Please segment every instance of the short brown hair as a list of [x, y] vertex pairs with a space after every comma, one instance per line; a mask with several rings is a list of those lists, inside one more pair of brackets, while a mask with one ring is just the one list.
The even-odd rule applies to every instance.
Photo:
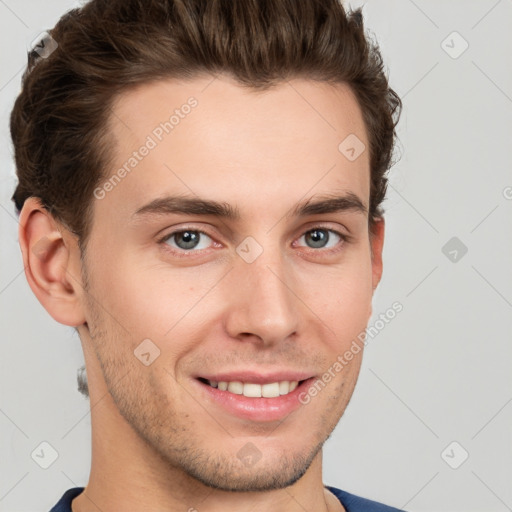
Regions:
[[49, 33], [59, 46], [47, 59], [32, 50], [22, 81], [23, 88], [15, 103], [11, 116], [11, 130], [19, 183], [12, 198], [19, 212], [28, 196], [39, 197], [44, 207], [78, 236], [81, 246], [85, 247], [90, 228], [93, 190], [105, 176], [112, 154], [108, 141], [107, 124], [113, 102], [120, 93], [136, 85], [164, 78], [191, 78], [206, 73], [225, 73], [235, 78], [241, 85], [256, 89], [264, 89], [291, 78], [303, 78], [331, 83], [347, 83], [354, 92], [361, 108], [370, 146], [370, 189], [369, 220], [383, 216], [382, 204], [387, 188], [386, 172], [390, 167], [396, 135], [395, 130], [402, 108], [398, 95], [389, 87], [379, 48], [365, 34], [361, 9], [346, 12], [340, 0], [91, 0], [84, 7], [67, 12]]

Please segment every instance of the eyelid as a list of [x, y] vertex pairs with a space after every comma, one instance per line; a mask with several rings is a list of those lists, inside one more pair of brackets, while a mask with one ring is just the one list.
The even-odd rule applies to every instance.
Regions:
[[319, 222], [312, 222], [306, 226], [306, 228], [303, 227], [300, 236], [302, 236], [306, 233], [312, 231], [316, 229], [322, 229], [333, 232], [337, 234], [342, 238], [348, 242], [352, 241], [354, 237], [349, 234], [349, 230], [343, 226], [343, 229], [337, 227], [333, 227], [332, 224]]

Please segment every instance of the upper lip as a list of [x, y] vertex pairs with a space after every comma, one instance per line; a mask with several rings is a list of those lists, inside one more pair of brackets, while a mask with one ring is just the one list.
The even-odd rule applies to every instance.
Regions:
[[264, 384], [285, 381], [300, 381], [305, 380], [314, 376], [313, 372], [308, 372], [292, 370], [286, 370], [270, 373], [266, 373], [244, 370], [246, 371], [239, 371], [205, 374], [198, 375], [197, 378], [203, 378], [212, 381], [223, 382], [229, 382], [238, 381], [246, 383], [253, 383]]

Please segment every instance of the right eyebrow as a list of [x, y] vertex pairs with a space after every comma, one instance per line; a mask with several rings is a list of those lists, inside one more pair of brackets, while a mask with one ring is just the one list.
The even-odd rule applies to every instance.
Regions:
[[165, 197], [156, 199], [141, 207], [133, 214], [133, 217], [159, 215], [163, 215], [175, 213], [190, 215], [209, 215], [232, 220], [240, 220], [240, 211], [228, 203], [192, 197], [174, 196], [167, 196]]

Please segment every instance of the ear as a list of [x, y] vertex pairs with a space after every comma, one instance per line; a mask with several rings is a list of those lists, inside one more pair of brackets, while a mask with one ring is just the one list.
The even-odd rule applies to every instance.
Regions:
[[76, 327], [86, 322], [81, 305], [82, 288], [80, 265], [80, 251], [76, 238], [58, 222], [53, 217], [42, 205], [39, 199], [30, 196], [25, 202], [20, 214], [18, 235], [24, 263], [26, 277], [29, 285], [39, 301], [52, 317], [61, 324]]
[[383, 270], [382, 254], [383, 250], [385, 229], [385, 222], [383, 217], [374, 218], [374, 224], [372, 227], [370, 234], [370, 242], [372, 258], [372, 286], [374, 293], [381, 279]]
[[[372, 288], [374, 293], [381, 279], [383, 268], [382, 255], [384, 240], [385, 225], [384, 218], [380, 217], [375, 219], [370, 231], [370, 245], [371, 255], [372, 277]], [[368, 318], [368, 322], [370, 320], [373, 310], [373, 304], [371, 300], [370, 303]]]

